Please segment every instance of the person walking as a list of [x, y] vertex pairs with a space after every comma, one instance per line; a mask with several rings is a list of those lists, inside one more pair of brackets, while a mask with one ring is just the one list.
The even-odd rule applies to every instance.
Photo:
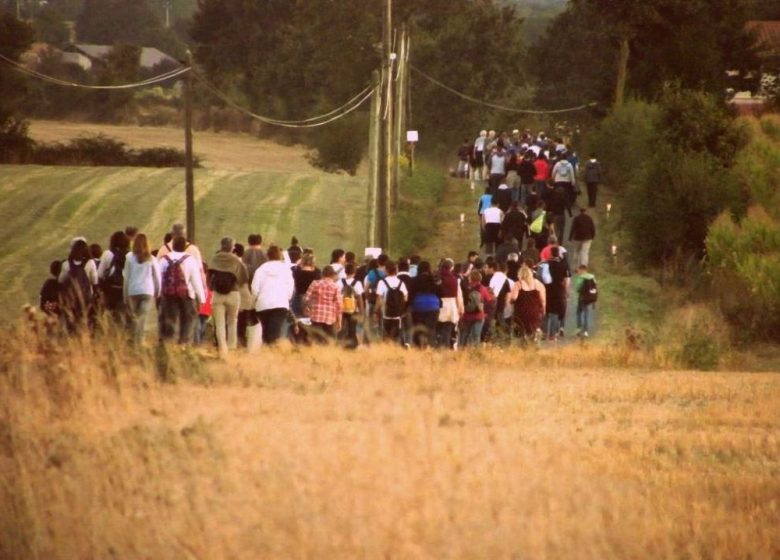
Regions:
[[279, 340], [285, 333], [285, 327], [290, 307], [290, 302], [294, 295], [295, 287], [292, 271], [289, 266], [283, 260], [282, 250], [277, 246], [273, 245], [267, 250], [267, 261], [256, 270], [252, 282], [252, 292], [256, 298], [256, 304], [255, 309], [258, 313], [263, 329], [263, 343], [272, 344]]
[[602, 181], [602, 170], [600, 162], [597, 159], [595, 154], [592, 154], [585, 166], [584, 175], [584, 180], [587, 186], [588, 200], [588, 206], [593, 209], [596, 205], [597, 194], [599, 185]]
[[87, 321], [93, 321], [95, 312], [94, 303], [98, 282], [97, 268], [94, 261], [90, 255], [89, 246], [84, 238], [77, 238], [72, 241], [69, 256], [62, 264], [58, 279], [61, 286], [62, 310], [69, 331], [74, 332]]
[[161, 295], [161, 275], [159, 263], [151, 254], [151, 249], [146, 235], [138, 232], [133, 239], [132, 251], [125, 260], [123, 274], [123, 298], [128, 311], [129, 323], [135, 345], [141, 345], [144, 340], [147, 320], [156, 301]]
[[550, 341], [557, 341], [558, 337], [563, 335], [564, 331], [567, 305], [567, 294], [569, 286], [570, 272], [568, 266], [560, 256], [559, 246], [554, 246], [551, 251], [552, 255], [551, 259], [546, 261], [551, 281], [546, 287], [546, 322], [545, 333]]
[[321, 279], [313, 281], [308, 288], [304, 296], [304, 307], [310, 320], [313, 331], [312, 338], [323, 343], [334, 339], [341, 328], [343, 307], [341, 291], [338, 284], [339, 280], [337, 271], [329, 264], [323, 269]]
[[589, 264], [589, 254], [592, 243], [596, 235], [596, 228], [593, 220], [587, 212], [586, 208], [582, 207], [578, 216], [576, 216], [572, 222], [569, 239], [574, 244], [574, 254], [573, 265], [577, 267], [583, 265], [587, 267]]
[[528, 198], [534, 189], [534, 184], [537, 171], [534, 164], [535, 156], [533, 151], [527, 150], [524, 156], [518, 166], [518, 173], [520, 181], [520, 192], [519, 199], [520, 205], [525, 207], [528, 203]]
[[506, 304], [513, 307], [513, 321], [517, 332], [525, 342], [532, 338], [537, 342], [541, 341], [542, 332], [541, 328], [546, 306], [546, 288], [533, 274], [533, 263], [529, 261], [522, 264], [518, 273], [518, 280], [507, 295]]
[[179, 330], [179, 343], [183, 345], [190, 344], [193, 338], [193, 331], [198, 313], [198, 304], [206, 301], [203, 279], [203, 271], [201, 261], [192, 255], [184, 252], [188, 247], [186, 238], [182, 236], [175, 236], [170, 245], [171, 250], [160, 259], [160, 269], [162, 281], [162, 298], [161, 302], [162, 328], [161, 335], [163, 340], [173, 340], [177, 323]]
[[501, 227], [504, 218], [504, 214], [498, 206], [498, 200], [494, 196], [491, 201], [491, 206], [482, 213], [483, 244], [486, 254], [494, 256], [496, 247], [500, 239]]
[[235, 243], [232, 237], [224, 237], [220, 243], [220, 249], [210, 262], [208, 268], [208, 285], [212, 292], [212, 315], [215, 327], [218, 349], [220, 356], [226, 356], [229, 350], [238, 348], [238, 318], [241, 302], [240, 290], [249, 284], [247, 268], [240, 258], [233, 252]]
[[101, 256], [97, 270], [102, 297], [102, 304], [107, 311], [111, 312], [116, 320], [122, 322], [124, 321], [126, 308], [123, 293], [124, 280], [123, 275], [127, 255], [130, 250], [130, 240], [124, 231], [116, 231], [110, 236], [109, 247]]
[[454, 272], [454, 262], [450, 259], [444, 259], [440, 267], [439, 296], [442, 302], [437, 323], [437, 348], [450, 348], [453, 333], [464, 311], [463, 296], [458, 277]]
[[365, 310], [364, 295], [364, 286], [356, 277], [356, 267], [354, 262], [346, 262], [344, 269], [346, 277], [340, 280], [339, 286], [341, 291], [342, 303], [342, 327], [339, 338], [347, 343], [348, 348], [357, 348], [359, 345], [359, 340], [357, 334], [358, 325], [364, 315]]
[[577, 335], [583, 338], [588, 338], [592, 323], [592, 311], [594, 306], [598, 299], [598, 288], [595, 277], [588, 269], [587, 265], [579, 265], [573, 284], [574, 292], [578, 295], [577, 314]]
[[551, 173], [553, 184], [556, 189], [562, 188], [565, 196], [566, 206], [569, 208], [574, 205], [577, 196], [576, 191], [576, 173], [573, 165], [567, 158], [564, 152], [553, 168]]
[[482, 285], [482, 273], [478, 270], [472, 270], [468, 276], [468, 287], [464, 295], [464, 312], [461, 317], [461, 326], [459, 340], [459, 347], [464, 348], [470, 346], [479, 346], [481, 343], [481, 338], [482, 332], [487, 315], [485, 306], [492, 302], [493, 298], [488, 289]]
[[490, 171], [489, 180], [489, 185], [491, 194], [495, 195], [500, 184], [505, 180], [508, 161], [509, 157], [504, 147], [503, 141], [499, 139], [495, 147], [490, 154], [488, 161], [488, 166]]
[[408, 299], [408, 291], [405, 284], [397, 275], [397, 264], [391, 260], [385, 264], [386, 276], [379, 283], [377, 287], [377, 314], [381, 313], [383, 335], [386, 342], [401, 342], [402, 319], [406, 311], [406, 303]]
[[437, 280], [433, 275], [430, 261], [420, 261], [417, 276], [412, 280], [410, 292], [411, 309], [413, 328], [413, 344], [419, 348], [425, 348], [435, 343], [437, 322], [441, 305], [441, 300], [438, 294], [439, 288]]

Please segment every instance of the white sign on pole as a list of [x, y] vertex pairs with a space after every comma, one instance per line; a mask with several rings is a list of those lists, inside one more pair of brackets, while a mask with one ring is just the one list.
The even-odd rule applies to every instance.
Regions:
[[411, 130], [406, 133], [407, 138], [407, 142], [411, 143], [415, 143], [419, 141], [419, 135], [418, 131], [414, 130]]
[[366, 249], [365, 247], [365, 252], [364, 256], [366, 257], [377, 258], [382, 254], [382, 250], [381, 248], [371, 247], [367, 247]]

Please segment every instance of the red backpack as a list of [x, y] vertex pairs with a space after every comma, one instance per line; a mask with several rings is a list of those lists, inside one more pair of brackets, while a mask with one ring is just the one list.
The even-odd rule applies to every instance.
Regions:
[[162, 296], [169, 298], [174, 298], [185, 299], [189, 297], [189, 291], [185, 275], [181, 265], [182, 263], [189, 255], [184, 255], [181, 259], [174, 261], [167, 256], [163, 257], [168, 261], [168, 265], [162, 276]]

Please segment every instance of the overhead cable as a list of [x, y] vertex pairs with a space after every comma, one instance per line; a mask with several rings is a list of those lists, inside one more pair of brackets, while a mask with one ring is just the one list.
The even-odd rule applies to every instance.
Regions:
[[516, 113], [531, 114], [557, 114], [577, 111], [596, 106], [598, 104], [594, 102], [583, 104], [578, 106], [561, 109], [547, 110], [520, 109], [497, 104], [478, 99], [456, 90], [439, 81], [416, 67], [410, 64], [410, 68], [434, 84], [468, 101], [476, 103], [499, 110]]
[[100, 90], [114, 90], [131, 89], [149, 86], [176, 78], [190, 71], [190, 67], [181, 67], [147, 79], [142, 81], [127, 84], [109, 85], [98, 85], [86, 84], [67, 80], [44, 74], [23, 65], [1, 54], [0, 59], [17, 71], [24, 74], [55, 85], [85, 89]]
[[257, 114], [247, 109], [231, 99], [229, 96], [218, 89], [197, 73], [193, 75], [213, 94], [235, 109], [261, 122], [271, 125], [289, 128], [312, 128], [319, 127], [339, 119], [354, 111], [370, 98], [374, 91], [375, 87], [370, 85], [343, 105], [325, 114], [307, 119], [292, 121], [284, 121]]

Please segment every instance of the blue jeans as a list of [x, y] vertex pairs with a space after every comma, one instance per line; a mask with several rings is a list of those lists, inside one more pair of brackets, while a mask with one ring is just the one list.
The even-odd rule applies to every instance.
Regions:
[[461, 347], [472, 346], [478, 346], [481, 342], [481, 335], [484, 323], [484, 319], [472, 321], [464, 321], [461, 326], [459, 344]]
[[559, 316], [555, 313], [549, 313], [545, 316], [544, 323], [545, 327], [544, 332], [549, 336], [557, 336], [559, 331], [561, 327]]
[[576, 320], [577, 328], [585, 332], [589, 331], [592, 323], [592, 317], [593, 303], [586, 304], [578, 301], [577, 310], [577, 316]]

